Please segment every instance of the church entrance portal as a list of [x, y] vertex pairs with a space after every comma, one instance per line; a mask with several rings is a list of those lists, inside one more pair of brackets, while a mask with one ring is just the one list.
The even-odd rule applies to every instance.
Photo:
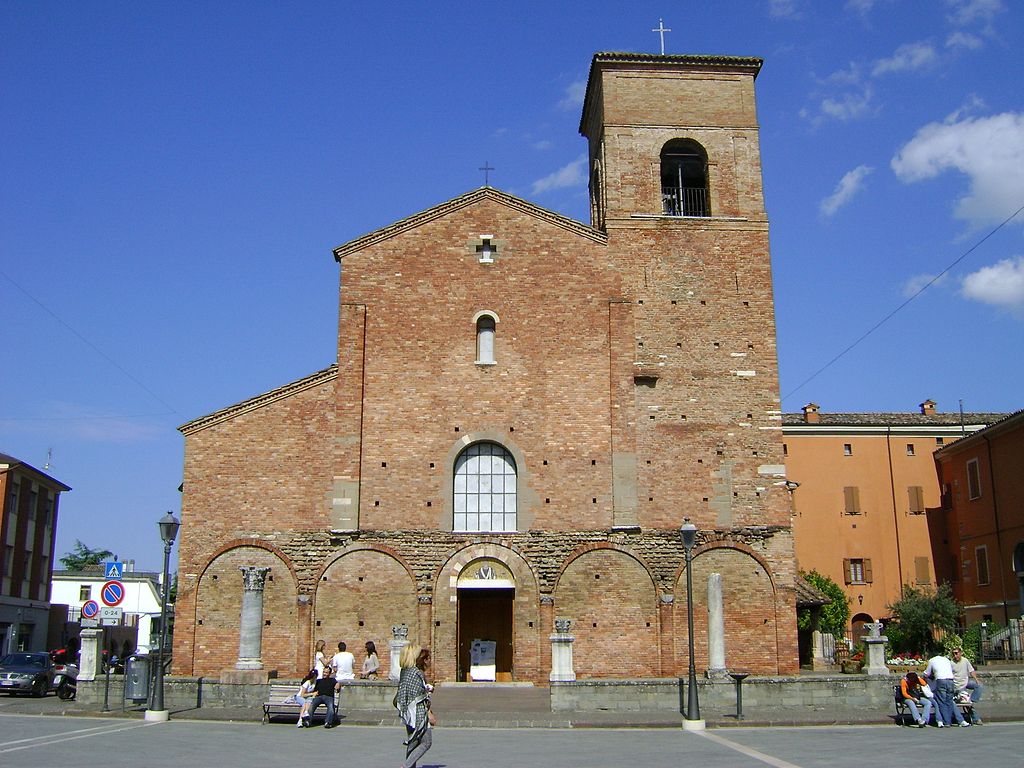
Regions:
[[[475, 640], [494, 641], [494, 672], [496, 681], [511, 681], [513, 670], [513, 620], [514, 588], [460, 588], [458, 590], [458, 680], [468, 682], [472, 680], [470, 674], [472, 662], [471, 651]], [[489, 670], [484, 667], [478, 670], [486, 674]]]

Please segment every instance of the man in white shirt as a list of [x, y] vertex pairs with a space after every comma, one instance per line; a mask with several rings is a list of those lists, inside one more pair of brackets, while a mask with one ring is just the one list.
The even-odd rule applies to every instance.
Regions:
[[936, 720], [939, 727], [951, 726], [954, 716], [960, 728], [971, 725], [963, 719], [959, 707], [954, 704], [954, 677], [952, 665], [949, 659], [941, 655], [936, 655], [930, 659], [923, 676], [934, 681], [934, 686], [936, 706]]
[[338, 651], [332, 658], [331, 665], [335, 671], [335, 679], [339, 682], [355, 679], [354, 666], [354, 655], [346, 650], [347, 646], [345, 642], [338, 642]]

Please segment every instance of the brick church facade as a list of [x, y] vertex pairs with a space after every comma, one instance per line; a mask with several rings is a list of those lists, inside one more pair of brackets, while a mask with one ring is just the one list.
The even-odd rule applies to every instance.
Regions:
[[333, 254], [342, 267], [337, 364], [272, 391], [185, 424], [184, 488], [173, 672], [211, 676], [235, 664], [244, 566], [270, 567], [263, 597], [262, 659], [265, 667], [293, 677], [309, 668], [315, 640], [377, 643], [385, 667], [392, 625], [407, 624], [410, 636], [431, 647], [438, 680], [466, 680], [472, 639], [495, 640], [498, 678], [547, 684], [555, 619], [571, 618], [577, 677], [670, 677], [687, 668], [686, 580], [679, 527], [688, 516], [699, 528], [693, 563], [697, 668], [707, 667], [706, 583], [711, 572], [722, 574], [727, 667], [762, 673], [794, 673], [797, 667], [791, 506], [785, 489], [767, 220], [763, 200], [754, 83], [762, 61], [755, 58], [601, 53], [592, 62], [580, 130], [589, 143], [592, 222], [586, 225], [492, 188], [479, 188], [338, 247]]

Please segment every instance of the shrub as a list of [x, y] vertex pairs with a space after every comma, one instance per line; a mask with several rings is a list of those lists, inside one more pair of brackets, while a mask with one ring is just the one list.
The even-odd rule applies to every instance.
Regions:
[[[841, 587], [832, 579], [812, 569], [812, 571], [805, 573], [801, 571], [800, 575], [832, 601], [822, 607], [820, 620], [818, 629], [824, 633], [830, 633], [837, 637], [844, 637], [850, 614], [850, 606], [849, 599]], [[798, 613], [798, 629], [806, 630], [811, 628], [811, 609], [801, 609]]]
[[902, 598], [888, 607], [897, 628], [887, 628], [887, 635], [890, 639], [890, 644], [895, 652], [923, 652], [930, 655], [939, 649], [940, 645], [935, 638], [936, 631], [941, 630], [960, 641], [954, 633], [962, 607], [954, 600], [949, 584], [941, 584], [937, 590], [904, 585]]

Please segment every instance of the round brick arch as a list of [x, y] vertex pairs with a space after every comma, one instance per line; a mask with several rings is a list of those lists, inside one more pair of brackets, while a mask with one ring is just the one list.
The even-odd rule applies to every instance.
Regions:
[[[297, 582], [289, 561], [280, 552], [257, 542], [246, 541], [223, 547], [211, 559], [199, 577], [195, 606], [195, 636], [193, 650], [193, 676], [219, 675], [223, 670], [233, 668], [238, 658], [239, 634], [243, 586], [240, 566], [270, 567], [265, 585], [263, 599], [264, 623], [262, 635], [261, 655], [266, 669], [289, 675], [293, 674], [292, 661], [296, 655], [300, 636], [296, 606]], [[287, 660], [283, 669], [279, 667], [282, 659]]]
[[[708, 615], [707, 586], [710, 573], [721, 573], [726, 668], [763, 674], [777, 674], [779, 670], [777, 596], [774, 581], [768, 568], [754, 553], [734, 545], [730, 546], [709, 546], [697, 550], [693, 557], [693, 600], [695, 665], [700, 675], [708, 668]], [[679, 570], [675, 584], [674, 617], [675, 641], [674, 655], [677, 673], [681, 674], [689, 665], [685, 566]]]
[[405, 623], [410, 629], [410, 640], [415, 638], [417, 623], [417, 601], [415, 580], [409, 569], [394, 553], [376, 547], [353, 547], [341, 553], [327, 564], [318, 579], [313, 599], [313, 635], [315, 640], [324, 639], [328, 658], [335, 653], [339, 641], [344, 641], [355, 656], [357, 673], [365, 654], [364, 645], [368, 640], [375, 643], [381, 665], [379, 676], [386, 679], [390, 665], [389, 643], [392, 637], [391, 626]]
[[497, 560], [505, 565], [512, 574], [515, 584], [515, 595], [513, 607], [513, 672], [515, 681], [539, 681], [541, 674], [541, 642], [548, 639], [541, 637], [541, 625], [539, 613], [539, 590], [537, 577], [527, 560], [514, 549], [492, 542], [470, 544], [452, 554], [439, 568], [435, 578], [432, 599], [432, 620], [433, 636], [430, 640], [433, 648], [433, 669], [439, 680], [455, 681], [457, 665], [458, 580], [463, 571], [475, 562], [485, 558]]
[[573, 648], [574, 669], [578, 678], [619, 677], [656, 677], [661, 674], [658, 596], [654, 580], [646, 564], [635, 554], [612, 545], [595, 545], [581, 549], [563, 566], [554, 591], [555, 617], [573, 620], [570, 631], [576, 638]]

